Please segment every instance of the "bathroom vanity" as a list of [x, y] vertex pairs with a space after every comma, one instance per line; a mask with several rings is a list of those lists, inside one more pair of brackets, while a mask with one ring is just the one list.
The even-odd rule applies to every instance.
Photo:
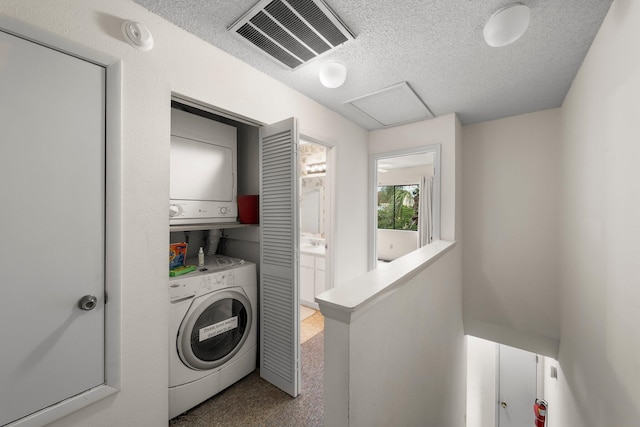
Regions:
[[300, 246], [300, 303], [318, 310], [318, 306], [314, 297], [325, 291], [325, 247], [323, 239], [312, 239], [306, 242], [304, 238]]

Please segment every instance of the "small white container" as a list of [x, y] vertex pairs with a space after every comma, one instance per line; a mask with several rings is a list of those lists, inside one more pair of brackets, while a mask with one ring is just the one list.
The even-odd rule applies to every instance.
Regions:
[[198, 265], [201, 266], [199, 267], [204, 266], [204, 255], [203, 248], [201, 247], [199, 248], [198, 259]]

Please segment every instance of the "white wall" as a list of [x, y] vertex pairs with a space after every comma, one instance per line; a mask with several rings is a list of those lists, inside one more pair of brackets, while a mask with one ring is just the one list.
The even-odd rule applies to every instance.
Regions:
[[355, 319], [350, 325], [349, 368], [349, 426], [424, 426], [463, 427], [466, 398], [465, 387], [466, 357], [461, 315], [461, 250], [454, 248], [431, 266], [395, 290], [387, 297]]
[[457, 186], [461, 185], [460, 179], [456, 174], [462, 171], [455, 168], [460, 162], [460, 150], [456, 150], [456, 146], [460, 144], [461, 140], [460, 124], [455, 114], [450, 114], [445, 116], [395, 127], [373, 131], [369, 135], [369, 154], [375, 154], [389, 152], [435, 144], [441, 144], [441, 238], [445, 240], [454, 240], [460, 238], [461, 230], [461, 217], [457, 219], [457, 215], [462, 215], [461, 206], [457, 206], [456, 203], [460, 204], [461, 191]]
[[[337, 145], [338, 154], [337, 179], [351, 185], [338, 186], [336, 232], [336, 280], [338, 284], [366, 271], [367, 132], [338, 115], [127, 0], [3, 0], [0, 4], [0, 12], [121, 60], [123, 65], [122, 176], [123, 245], [122, 250], [122, 390], [115, 395], [77, 412], [54, 424], [58, 426], [166, 426], [168, 370], [167, 267], [166, 249], [169, 242], [169, 230], [167, 221], [170, 114], [170, 96], [174, 92], [264, 123], [270, 123], [297, 115], [302, 133]], [[140, 21], [150, 28], [156, 43], [152, 52], [140, 52], [122, 41], [120, 26], [124, 19]]]
[[[448, 243], [437, 242], [423, 247], [340, 288], [331, 290], [321, 295], [318, 301], [325, 317], [325, 347], [337, 349], [325, 354], [325, 424], [333, 426], [371, 426], [406, 425], [463, 426], [466, 405], [466, 350], [462, 326], [461, 243], [414, 277], [409, 262]], [[370, 132], [370, 153], [380, 153], [433, 144], [441, 144], [442, 152], [441, 166], [442, 192], [441, 210], [443, 239], [461, 239], [461, 172], [460, 168], [461, 126], [456, 116], [452, 114], [435, 119], [377, 131]], [[396, 271], [403, 271], [411, 277], [407, 282], [393, 285], [393, 290], [380, 295], [380, 290], [391, 284]], [[354, 308], [355, 301], [366, 295], [367, 304]]]
[[496, 421], [496, 409], [497, 365], [496, 361], [497, 353], [497, 343], [472, 336], [467, 336], [467, 427], [495, 427]]
[[465, 235], [463, 254], [464, 312], [465, 333], [542, 354], [557, 356], [559, 331], [558, 320], [558, 244], [559, 162], [561, 135], [560, 110], [552, 109], [463, 127], [463, 224]]
[[378, 259], [390, 261], [400, 257], [418, 248], [418, 231], [379, 229], [377, 231], [377, 255]]
[[560, 338], [559, 361], [561, 369], [559, 385], [562, 412], [558, 415], [562, 426], [636, 426], [640, 417], [640, 340], [638, 330], [640, 319], [640, 170], [637, 163], [640, 158], [640, 2], [633, 0], [615, 0], [612, 5], [590, 49], [562, 107], [564, 133], [561, 157], [561, 253]]

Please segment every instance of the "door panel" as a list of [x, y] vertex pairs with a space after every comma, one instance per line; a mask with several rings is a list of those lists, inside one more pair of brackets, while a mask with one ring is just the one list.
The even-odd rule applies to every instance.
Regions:
[[[0, 158], [0, 198], [4, 204], [0, 226], [0, 264], [3, 270], [3, 296], [0, 300], [0, 342], [0, 425], [8, 423], [104, 383], [104, 302], [105, 120], [105, 69], [101, 67], [0, 31], [0, 128], [2, 132], [2, 154]], [[83, 312], [77, 305], [83, 295], [97, 296], [95, 309]]]
[[299, 232], [297, 173], [297, 153], [298, 139], [295, 119], [287, 120], [261, 128], [261, 201], [260, 205], [261, 217], [261, 274], [260, 304], [261, 312], [260, 335], [260, 373], [263, 378], [294, 397], [298, 396], [300, 383], [299, 348], [299, 277], [298, 262], [299, 247], [298, 230]]
[[307, 303], [313, 303], [315, 295], [314, 296], [315, 288], [315, 279], [314, 268], [300, 265], [300, 299]]
[[[317, 296], [322, 293], [326, 290], [326, 280], [325, 271], [316, 268], [315, 273], [315, 296]], [[317, 258], [316, 262], [317, 261], [323, 258]]]
[[499, 400], [498, 404], [499, 422], [499, 427], [512, 427], [533, 426], [534, 421], [533, 406], [536, 396], [537, 367], [536, 354], [504, 345], [499, 345]]

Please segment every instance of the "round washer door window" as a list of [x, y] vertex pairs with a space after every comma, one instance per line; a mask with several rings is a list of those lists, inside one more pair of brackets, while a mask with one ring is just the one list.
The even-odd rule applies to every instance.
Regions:
[[244, 294], [238, 291], [225, 290], [210, 295], [187, 315], [180, 328], [178, 343], [178, 351], [183, 362], [188, 366], [194, 369], [205, 370], [215, 368], [225, 363], [235, 355], [244, 343], [250, 331], [252, 319], [250, 302]]

